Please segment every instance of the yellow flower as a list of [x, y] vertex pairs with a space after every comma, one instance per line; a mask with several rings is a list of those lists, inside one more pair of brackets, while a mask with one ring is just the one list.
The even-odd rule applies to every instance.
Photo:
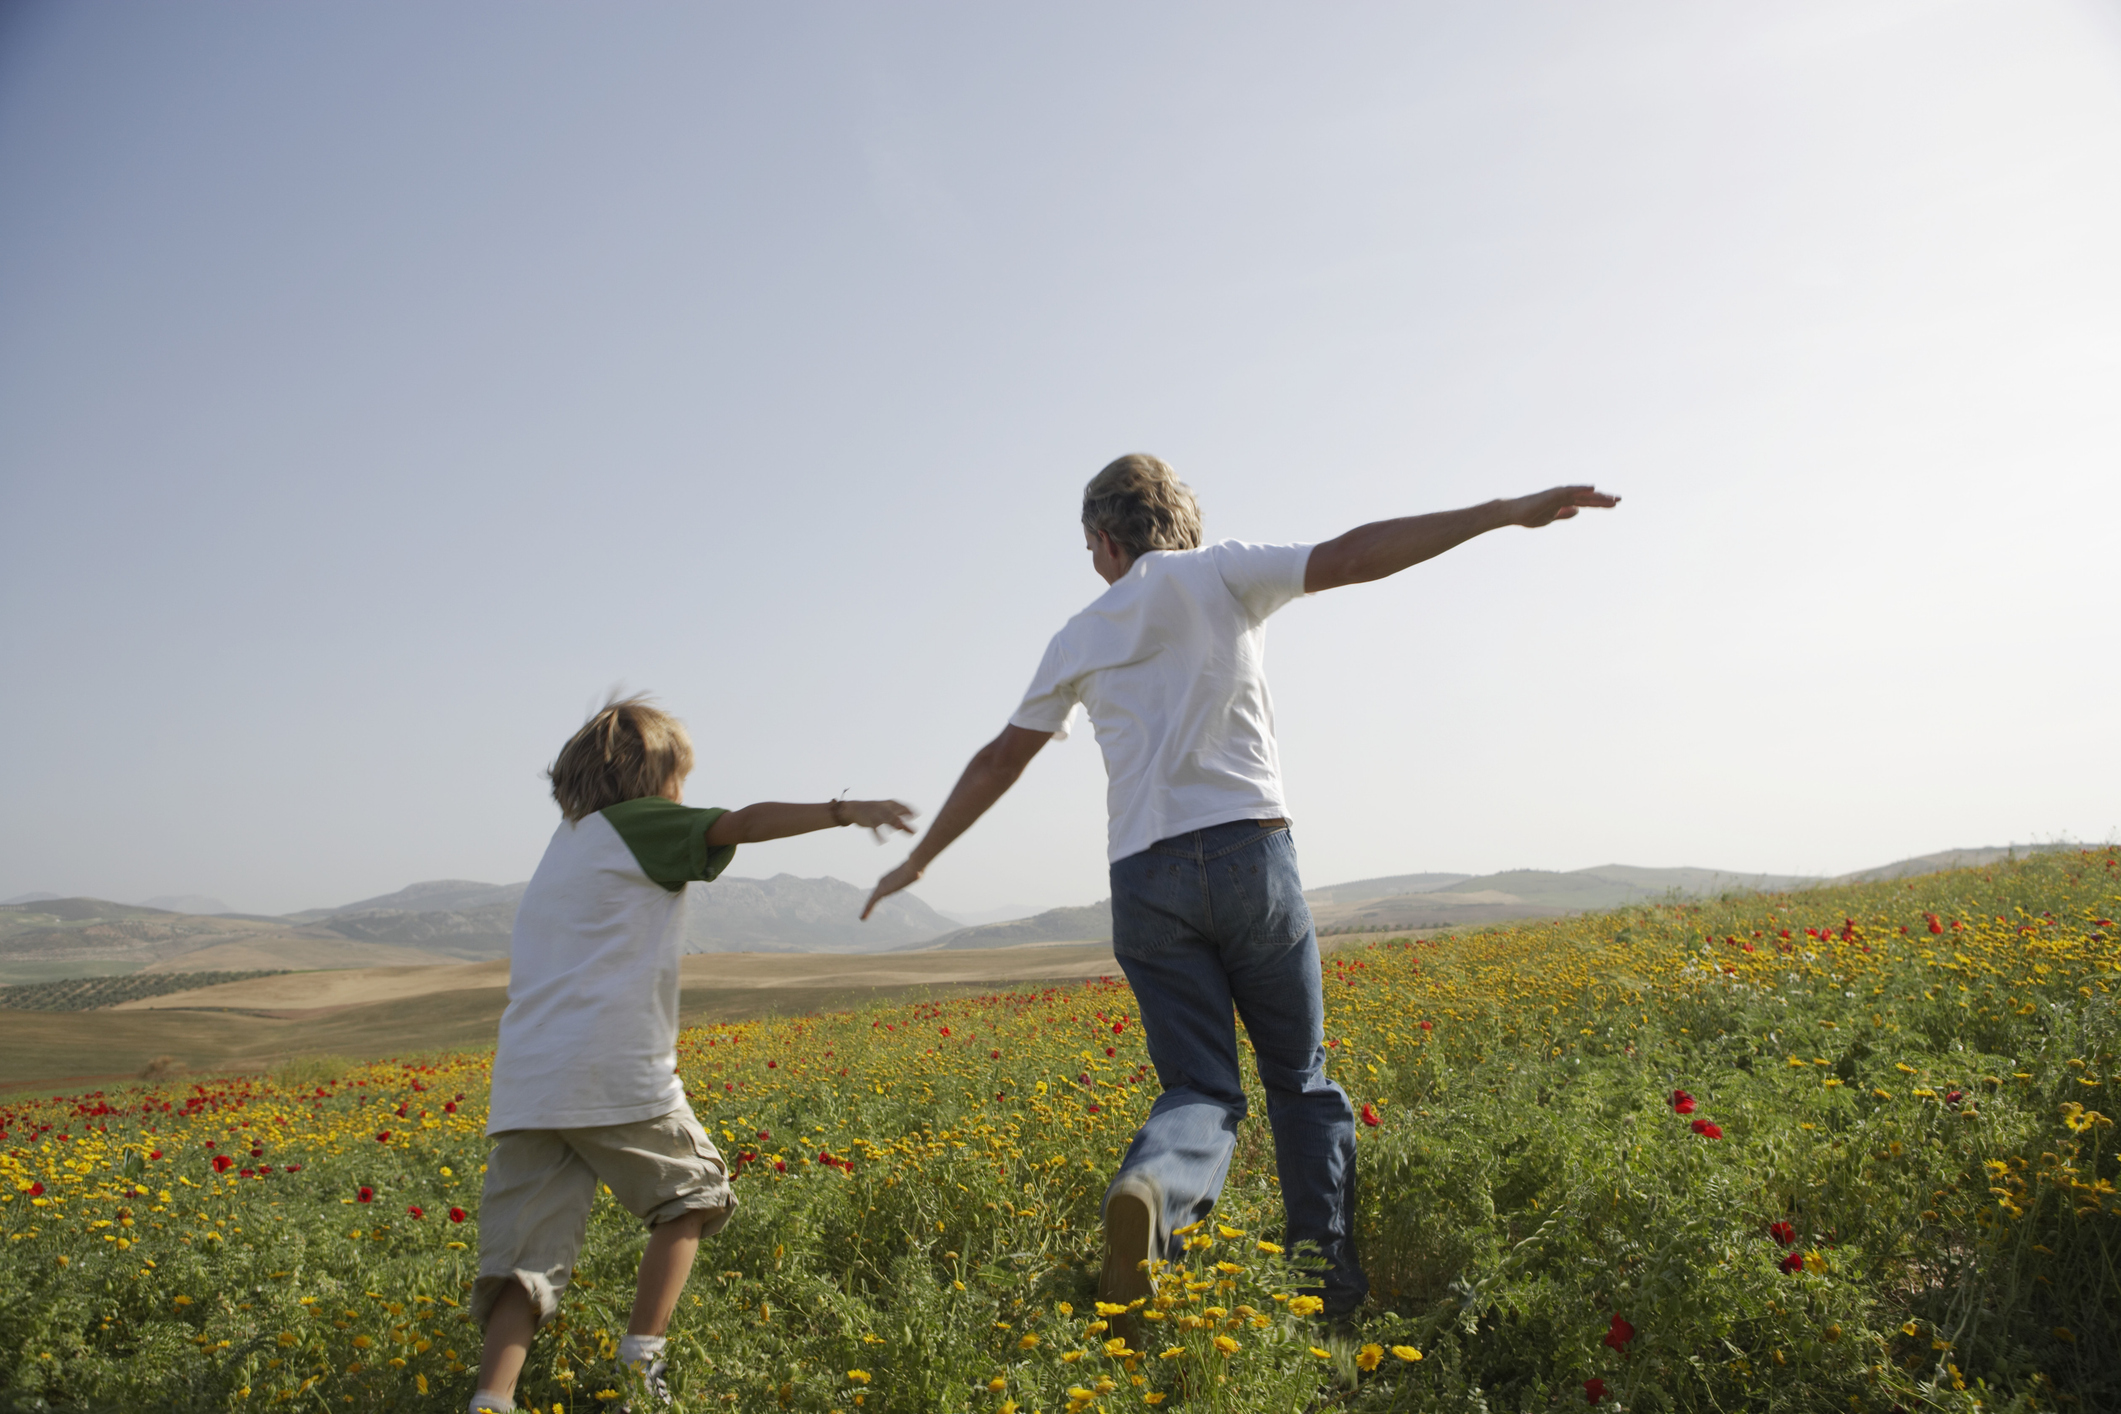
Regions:
[[1216, 1270], [1228, 1275], [1234, 1275], [1242, 1272], [1244, 1268], [1237, 1264], [1227, 1261], [1221, 1261], [1216, 1264]]
[[1331, 1352], [1326, 1349], [1314, 1346], [1308, 1347], [1310, 1354], [1320, 1359], [1327, 1359], [1331, 1358]]
[[1056, 1304], [1056, 1309], [1061, 1316], [1066, 1317], [1071, 1317], [1074, 1313], [1074, 1308], [1071, 1303], [1063, 1301]]
[[1292, 1315], [1303, 1316], [1315, 1315], [1323, 1310], [1323, 1299], [1313, 1296], [1296, 1296], [1289, 1301], [1289, 1309]]
[[1071, 1350], [1063, 1354], [1061, 1358], [1064, 1363], [1073, 1363], [1082, 1359], [1085, 1353], [1083, 1350]]
[[1364, 1344], [1355, 1359], [1359, 1368], [1366, 1372], [1374, 1371], [1380, 1363], [1384, 1352], [1382, 1347], [1376, 1344]]
[[1127, 1343], [1124, 1338], [1115, 1337], [1106, 1341], [1103, 1347], [1104, 1354], [1109, 1358], [1118, 1358], [1128, 1353]]
[[871, 1382], [872, 1377], [869, 1372], [858, 1369], [847, 1370], [847, 1378], [851, 1381], [859, 1384], [866, 1385]]
[[1256, 1243], [1257, 1249], [1262, 1253], [1272, 1255], [1279, 1255], [1283, 1253], [1283, 1248], [1275, 1244], [1262, 1240]]
[[1411, 1363], [1424, 1359], [1421, 1351], [1413, 1347], [1404, 1345], [1395, 1345], [1390, 1348], [1390, 1353], [1401, 1361]]
[[1160, 1404], [1165, 1400], [1166, 1396], [1163, 1392], [1146, 1392], [1143, 1397], [1144, 1403], [1152, 1406]]
[[370, 1337], [363, 1335], [356, 1335], [352, 1342], [355, 1349], [369, 1349], [373, 1343]]
[[1214, 1339], [1213, 1344], [1217, 1351], [1226, 1356], [1237, 1353], [1241, 1348], [1240, 1344], [1234, 1339], [1226, 1335], [1217, 1335]]
[[1028, 1333], [1021, 1337], [1018, 1343], [1020, 1349], [1029, 1350], [1037, 1348], [1040, 1342], [1039, 1337], [1035, 1334]]
[[1161, 1351], [1159, 1358], [1167, 1360], [1181, 1358], [1187, 1353], [1184, 1346], [1172, 1346]]
[[1006, 1378], [999, 1376], [994, 1376], [987, 1383], [987, 1388], [994, 1393], [1001, 1393], [1007, 1388]]
[[1217, 1229], [1219, 1235], [1225, 1239], [1235, 1239], [1246, 1235], [1244, 1230], [1232, 1227], [1225, 1224], [1218, 1224]]

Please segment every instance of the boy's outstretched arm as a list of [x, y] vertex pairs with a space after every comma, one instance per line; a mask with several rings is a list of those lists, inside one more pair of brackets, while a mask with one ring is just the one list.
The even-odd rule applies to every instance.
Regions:
[[1565, 486], [1523, 497], [1496, 501], [1460, 510], [1428, 514], [1366, 524], [1314, 547], [1307, 562], [1304, 589], [1308, 593], [1384, 578], [1444, 552], [1487, 531], [1512, 525], [1534, 528], [1575, 516], [1580, 508], [1611, 508], [1621, 498], [1599, 492], [1592, 486]]
[[908, 821], [917, 812], [897, 801], [857, 801], [844, 800], [813, 804], [761, 802], [722, 814], [708, 828], [706, 843], [715, 846], [755, 843], [848, 825], [863, 825], [881, 843], [886, 829], [915, 833]]
[[860, 916], [865, 920], [880, 901], [918, 881], [931, 861], [991, 807], [1017, 781], [1025, 767], [1050, 738], [1052, 734], [1009, 725], [971, 759], [925, 837], [917, 844], [905, 862], [881, 878]]

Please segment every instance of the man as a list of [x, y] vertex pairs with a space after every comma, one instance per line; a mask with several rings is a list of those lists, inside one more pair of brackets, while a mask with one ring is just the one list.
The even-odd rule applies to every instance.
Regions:
[[1160, 459], [1130, 454], [1106, 466], [1086, 487], [1081, 520], [1093, 567], [1110, 588], [1054, 636], [1027, 694], [1001, 734], [972, 758], [925, 838], [877, 886], [866, 909], [919, 880], [932, 860], [997, 801], [1049, 738], [1064, 736], [1075, 705], [1086, 707], [1107, 765], [1114, 952], [1133, 989], [1162, 1090], [1105, 1196], [1101, 1300], [1122, 1304], [1150, 1294], [1150, 1261], [1180, 1254], [1174, 1231], [1205, 1217], [1221, 1192], [1245, 1107], [1232, 1009], [1244, 1020], [1265, 1089], [1291, 1248], [1308, 1243], [1324, 1261], [1321, 1292], [1328, 1320], [1350, 1316], [1369, 1289], [1353, 1246], [1356, 1148], [1353, 1111], [1343, 1091], [1326, 1076], [1320, 960], [1290, 835], [1263, 661], [1265, 619], [1296, 596], [1387, 577], [1501, 526], [1539, 527], [1619, 500], [1579, 485], [1460, 510], [1366, 524], [1319, 545], [1202, 544], [1195, 496]]

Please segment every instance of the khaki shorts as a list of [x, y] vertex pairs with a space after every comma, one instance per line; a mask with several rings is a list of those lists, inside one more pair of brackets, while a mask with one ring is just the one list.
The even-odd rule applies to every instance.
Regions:
[[719, 1232], [736, 1206], [721, 1156], [687, 1106], [658, 1117], [626, 1124], [559, 1130], [516, 1129], [498, 1134], [487, 1164], [478, 1222], [480, 1265], [469, 1309], [483, 1327], [497, 1298], [511, 1279], [521, 1284], [534, 1301], [541, 1326], [552, 1319], [586, 1237], [587, 1222], [601, 1180], [619, 1203], [651, 1228], [693, 1211], [706, 1213], [703, 1236]]

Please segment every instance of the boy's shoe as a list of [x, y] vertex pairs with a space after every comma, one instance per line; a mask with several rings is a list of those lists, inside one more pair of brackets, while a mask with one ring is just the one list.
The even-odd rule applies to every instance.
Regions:
[[[618, 1414], [641, 1414], [641, 1411], [675, 1407], [675, 1402], [667, 1380], [668, 1361], [662, 1358], [656, 1359], [633, 1372], [645, 1384], [646, 1399], [630, 1399], [617, 1406]], [[629, 1373], [622, 1366], [621, 1375]]]
[[[1128, 1305], [1154, 1295], [1152, 1266], [1165, 1258], [1167, 1236], [1163, 1230], [1164, 1197], [1160, 1182], [1147, 1173], [1122, 1174], [1106, 1197], [1103, 1216], [1104, 1258], [1099, 1284], [1098, 1301], [1113, 1305]], [[1132, 1342], [1139, 1325], [1131, 1315], [1110, 1318], [1114, 1334]]]

